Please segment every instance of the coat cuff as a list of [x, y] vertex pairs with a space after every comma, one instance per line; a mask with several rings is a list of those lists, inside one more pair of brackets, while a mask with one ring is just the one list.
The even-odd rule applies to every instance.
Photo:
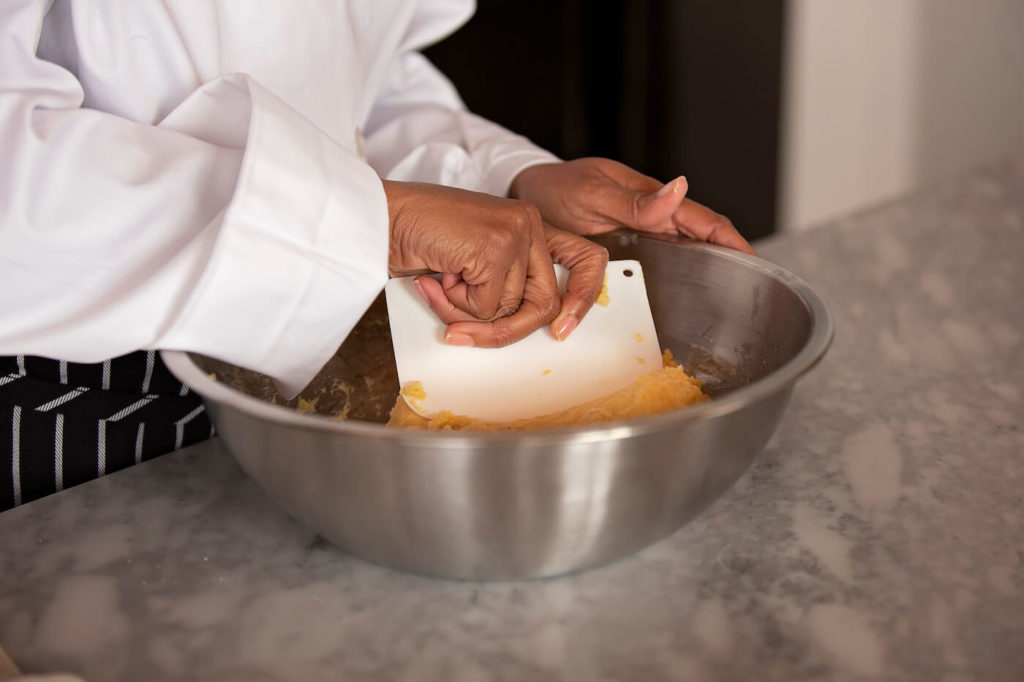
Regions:
[[300, 391], [330, 358], [383, 287], [387, 278], [388, 214], [386, 198], [378, 175], [351, 149], [341, 145], [250, 78], [233, 82], [248, 88], [252, 106], [244, 157], [235, 193], [224, 214], [210, 257], [174, 326], [164, 338], [163, 346], [198, 352], [271, 376], [288, 397]]

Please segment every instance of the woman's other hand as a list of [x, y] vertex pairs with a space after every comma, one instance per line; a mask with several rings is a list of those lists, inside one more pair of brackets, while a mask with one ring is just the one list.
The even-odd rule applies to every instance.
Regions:
[[646, 232], [679, 234], [753, 254], [753, 250], [727, 218], [700, 204], [685, 197], [688, 187], [685, 178], [680, 177], [665, 185], [618, 162], [601, 158], [584, 158], [573, 161], [532, 166], [521, 172], [512, 183], [509, 196], [531, 202], [538, 208], [545, 222], [562, 229], [582, 235], [606, 232], [622, 226]]

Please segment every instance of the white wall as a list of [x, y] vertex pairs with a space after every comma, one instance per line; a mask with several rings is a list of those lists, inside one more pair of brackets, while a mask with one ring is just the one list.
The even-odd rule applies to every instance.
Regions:
[[910, 191], [930, 181], [1012, 153], [1024, 154], [1024, 0], [789, 0], [784, 82], [779, 225], [785, 230], [803, 229]]

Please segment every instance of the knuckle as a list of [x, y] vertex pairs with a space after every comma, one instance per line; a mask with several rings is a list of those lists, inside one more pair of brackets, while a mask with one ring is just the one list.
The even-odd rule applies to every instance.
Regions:
[[479, 320], [486, 320], [493, 319], [498, 307], [498, 301], [482, 297], [467, 299], [464, 312], [473, 318]]
[[498, 231], [494, 234], [489, 248], [493, 249], [495, 254], [507, 252], [515, 249], [520, 240], [518, 235], [513, 231], [505, 229]]
[[634, 225], [638, 225], [642, 222], [641, 220], [647, 196], [644, 192], [632, 191], [629, 196], [627, 209], [629, 218]]
[[607, 193], [608, 187], [606, 180], [603, 176], [597, 175], [589, 175], [581, 184], [581, 190], [586, 196], [595, 197], [599, 197]]
[[517, 212], [515, 222], [521, 227], [531, 228], [535, 226], [542, 226], [541, 214], [535, 205], [530, 202], [519, 200], [515, 201]]
[[478, 302], [472, 313], [477, 319], [487, 321], [495, 319], [499, 316], [500, 301], [488, 301], [484, 302]]
[[712, 224], [716, 229], [727, 230], [734, 230], [735, 228], [733, 222], [726, 216], [719, 213], [715, 213], [712, 219]]
[[492, 329], [493, 333], [492, 335], [495, 347], [504, 347], [510, 345], [515, 339], [512, 328], [507, 324], [499, 322], [494, 324]]
[[519, 303], [506, 303], [503, 305], [499, 306], [492, 319], [496, 319], [505, 317], [514, 313], [519, 309]]
[[498, 318], [498, 312], [497, 308], [491, 307], [485, 308], [477, 308], [469, 313], [474, 320], [485, 322], [493, 321]]
[[530, 298], [534, 320], [537, 328], [541, 327], [555, 318], [561, 309], [562, 301], [557, 290], [553, 290], [542, 292], [535, 292]]
[[538, 306], [538, 328], [551, 322], [559, 314], [561, 307], [561, 303], [560, 299], [556, 297], [552, 297], [542, 302]]

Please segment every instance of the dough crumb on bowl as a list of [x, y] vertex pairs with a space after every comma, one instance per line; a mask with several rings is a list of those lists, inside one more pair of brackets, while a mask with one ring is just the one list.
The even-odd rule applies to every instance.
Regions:
[[628, 386], [611, 394], [555, 413], [503, 423], [488, 422], [465, 415], [456, 415], [448, 411], [441, 412], [431, 419], [424, 418], [411, 409], [403, 397], [406, 392], [399, 393], [387, 426], [439, 430], [508, 431], [590, 424], [641, 417], [671, 411], [710, 399], [702, 390], [700, 380], [687, 374], [673, 359], [671, 351], [666, 349], [663, 354], [663, 368], [641, 376]]

